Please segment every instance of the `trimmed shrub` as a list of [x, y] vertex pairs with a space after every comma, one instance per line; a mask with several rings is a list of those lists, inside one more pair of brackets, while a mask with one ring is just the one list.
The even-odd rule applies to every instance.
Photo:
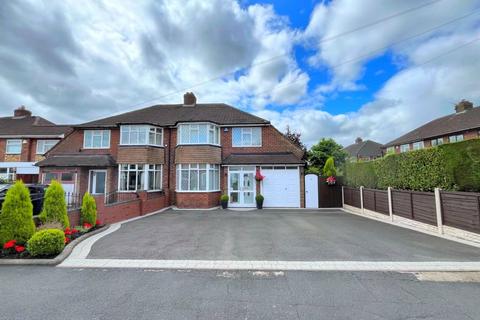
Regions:
[[93, 226], [95, 226], [96, 225], [97, 215], [96, 203], [94, 197], [87, 192], [86, 192], [83, 197], [81, 211], [81, 215], [80, 219], [81, 225], [87, 223]]
[[223, 194], [222, 196], [221, 194], [220, 201], [223, 202], [228, 202], [229, 200], [229, 196], [225, 194]]
[[323, 169], [323, 174], [325, 177], [336, 176], [337, 172], [334, 163], [334, 159], [333, 157], [329, 157], [326, 161], [324, 166]]
[[63, 230], [53, 229], [45, 229], [35, 233], [27, 243], [27, 249], [29, 253], [33, 256], [47, 256], [56, 255], [62, 252], [64, 248], [65, 244], [65, 236]]
[[388, 155], [380, 159], [367, 162], [348, 163], [345, 167], [346, 185], [361, 186], [385, 189], [390, 186], [394, 188], [421, 191], [432, 191], [437, 187], [447, 190], [456, 191], [480, 191], [480, 139], [475, 139], [462, 142], [442, 145], [437, 147], [397, 154]]
[[67, 207], [65, 199], [65, 194], [63, 188], [59, 182], [53, 179], [46, 191], [42, 211], [40, 217], [42, 223], [53, 222], [60, 222], [63, 226], [64, 229], [70, 226], [68, 217], [67, 212]]
[[33, 207], [28, 189], [25, 186], [22, 181], [17, 181], [7, 192], [1, 209], [0, 218], [0, 245], [2, 245], [8, 241], [13, 239], [21, 244], [26, 243], [35, 232], [35, 225], [33, 219]]

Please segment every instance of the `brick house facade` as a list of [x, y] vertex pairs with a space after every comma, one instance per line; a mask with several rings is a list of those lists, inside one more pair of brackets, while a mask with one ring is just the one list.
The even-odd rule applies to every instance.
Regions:
[[[304, 207], [303, 151], [293, 144], [267, 121], [224, 104], [197, 104], [194, 94], [186, 93], [183, 104], [169, 105], [159, 105], [75, 126], [73, 131], [46, 154], [46, 158], [37, 164], [41, 171], [41, 182], [47, 183], [52, 179], [58, 179], [65, 188], [81, 195], [87, 192], [103, 195], [105, 203], [115, 202], [144, 193], [162, 198], [162, 206], [175, 205], [180, 208], [209, 208], [218, 206], [221, 193], [230, 196], [230, 206], [249, 207], [255, 206], [255, 196], [261, 192], [266, 198], [265, 203], [271, 206]], [[263, 181], [256, 181], [255, 176], [264, 172], [270, 172]]]
[[11, 181], [20, 179], [27, 183], [33, 183], [38, 182], [38, 177], [39, 169], [34, 164], [38, 161], [44, 159], [44, 154], [59, 141], [71, 130], [69, 126], [59, 126], [41, 117], [33, 116], [31, 112], [22, 106], [14, 111], [13, 117], [4, 117], [0, 118], [0, 180], [5, 181]]
[[407, 133], [400, 137], [389, 142], [383, 146], [383, 154], [393, 153], [397, 154], [414, 150], [433, 147], [441, 144], [452, 143], [472, 139], [480, 138], [480, 107], [473, 107], [473, 103], [463, 100], [455, 105], [455, 113], [439, 118], [433, 120]]

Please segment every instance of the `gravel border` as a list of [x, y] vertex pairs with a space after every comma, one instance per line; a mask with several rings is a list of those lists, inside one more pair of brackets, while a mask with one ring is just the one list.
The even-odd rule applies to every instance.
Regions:
[[53, 259], [0, 259], [0, 265], [56, 265], [64, 261], [71, 253], [76, 245], [77, 245], [82, 241], [88, 239], [88, 238], [106, 230], [109, 225], [105, 225], [100, 228], [93, 231], [89, 232], [74, 240], [66, 246], [62, 252]]

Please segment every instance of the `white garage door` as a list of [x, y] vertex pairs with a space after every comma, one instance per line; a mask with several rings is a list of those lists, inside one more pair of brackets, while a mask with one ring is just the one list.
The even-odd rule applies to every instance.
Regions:
[[300, 207], [300, 184], [299, 169], [298, 167], [284, 166], [275, 166], [271, 167], [262, 167], [261, 172], [266, 178], [262, 181], [262, 193], [265, 197], [264, 202], [264, 207]]

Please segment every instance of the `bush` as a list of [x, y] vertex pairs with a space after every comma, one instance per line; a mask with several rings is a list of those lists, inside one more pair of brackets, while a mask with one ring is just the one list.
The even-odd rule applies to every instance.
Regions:
[[326, 161], [324, 166], [323, 169], [323, 174], [325, 177], [336, 176], [337, 172], [334, 163], [334, 159], [333, 157], [329, 157]]
[[87, 192], [87, 193], [84, 194], [82, 202], [81, 213], [81, 217], [80, 221], [82, 225], [86, 223], [90, 224], [90, 225], [94, 226], [96, 225], [97, 215], [96, 203], [94, 197]]
[[35, 232], [35, 225], [33, 219], [33, 208], [29, 192], [22, 181], [17, 181], [7, 192], [5, 199], [2, 205], [0, 216], [0, 245], [2, 245], [8, 241], [14, 239], [21, 244], [26, 243]]
[[67, 207], [65, 199], [65, 194], [63, 189], [60, 183], [56, 180], [52, 180], [51, 185], [46, 189], [43, 207], [40, 217], [43, 223], [52, 222], [60, 222], [63, 226], [64, 229], [70, 226], [68, 217], [67, 212]]
[[389, 186], [393, 188], [421, 191], [432, 191], [437, 187], [447, 190], [456, 191], [480, 191], [480, 139], [475, 139], [462, 142], [442, 145], [437, 147], [397, 154], [388, 155], [380, 159], [367, 162], [348, 163], [345, 167], [346, 185], [385, 189]]
[[33, 256], [49, 256], [56, 255], [62, 252], [64, 248], [65, 244], [65, 236], [63, 230], [53, 229], [44, 229], [34, 234], [28, 242], [27, 247], [28, 252]]
[[264, 196], [260, 194], [258, 194], [257, 196], [256, 194], [255, 200], [256, 198], [256, 202], [263, 203], [264, 199]]
[[229, 196], [225, 194], [221, 196], [220, 199], [221, 202], [228, 202], [229, 200]]

